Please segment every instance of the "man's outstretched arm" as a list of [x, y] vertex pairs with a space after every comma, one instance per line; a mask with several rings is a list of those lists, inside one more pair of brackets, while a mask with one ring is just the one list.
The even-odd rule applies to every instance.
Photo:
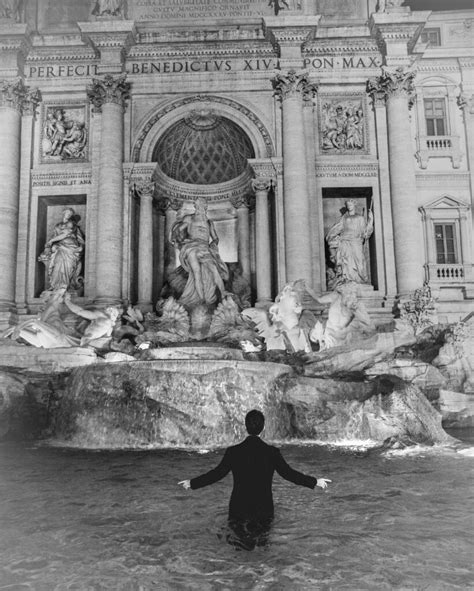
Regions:
[[302, 473], [290, 467], [283, 457], [280, 451], [276, 449], [276, 463], [275, 467], [278, 474], [285, 479], [295, 484], [308, 487], [313, 489], [317, 486], [323, 489], [327, 488], [327, 483], [332, 481], [325, 478], [319, 478], [317, 479], [311, 476]]
[[180, 481], [178, 484], [182, 486], [186, 489], [198, 489], [212, 484], [220, 480], [228, 474], [231, 469], [228, 455], [228, 451], [227, 449], [220, 463], [217, 467], [204, 474], [193, 479]]

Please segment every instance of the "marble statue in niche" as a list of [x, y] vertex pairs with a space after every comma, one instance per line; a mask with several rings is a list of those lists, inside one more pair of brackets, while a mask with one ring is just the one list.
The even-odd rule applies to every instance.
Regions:
[[123, 17], [124, 4], [124, 0], [97, 0], [94, 7], [92, 11], [92, 15], [100, 17]]
[[362, 100], [358, 99], [346, 100], [327, 100], [322, 104], [321, 113], [321, 147], [324, 152], [331, 152], [360, 151], [365, 149], [365, 127], [364, 112], [362, 104]]
[[171, 229], [171, 242], [178, 247], [181, 267], [187, 275], [185, 287], [179, 298], [179, 302], [188, 309], [201, 304], [209, 305], [214, 304], [224, 297], [225, 291], [224, 282], [228, 280], [229, 274], [226, 263], [221, 259], [218, 249], [219, 240], [213, 223], [207, 216], [207, 203], [202, 199], [196, 199], [195, 204], [195, 211], [191, 214], [182, 213]]
[[48, 291], [54, 291], [59, 289], [78, 290], [83, 286], [82, 263], [85, 242], [84, 235], [79, 225], [74, 209], [67, 208], [63, 210], [62, 220], [54, 226], [52, 237], [46, 243], [44, 249], [38, 259], [47, 266], [48, 284]]
[[85, 159], [87, 146], [88, 137], [83, 108], [66, 109], [61, 107], [48, 108], [46, 113], [43, 131], [43, 155], [46, 159], [77, 160]]
[[326, 236], [330, 255], [330, 268], [332, 272], [331, 281], [328, 281], [328, 287], [333, 288], [337, 283], [350, 281], [359, 284], [369, 284], [368, 270], [368, 262], [365, 252], [365, 244], [372, 234], [374, 227], [372, 205], [369, 209], [367, 218], [356, 211], [356, 202], [350, 199], [345, 202], [345, 211], [340, 218], [329, 230]]

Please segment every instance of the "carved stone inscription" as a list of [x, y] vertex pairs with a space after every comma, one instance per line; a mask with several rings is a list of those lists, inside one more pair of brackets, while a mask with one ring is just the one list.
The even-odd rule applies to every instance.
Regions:
[[356, 96], [340, 97], [320, 96], [320, 146], [322, 151], [328, 153], [357, 152], [362, 153], [366, 152], [366, 124], [364, 112], [364, 99], [360, 96]]
[[273, 14], [273, 9], [267, 0], [129, 0], [128, 7], [128, 18], [132, 20], [151, 20], [176, 19], [191, 19], [229, 17], [254, 17], [267, 16]]
[[43, 162], [48, 162], [62, 160], [79, 161], [83, 161], [87, 159], [88, 136], [88, 131], [86, 117], [86, 110], [84, 106], [68, 106], [50, 105], [45, 108], [43, 122], [42, 150], [41, 154]]

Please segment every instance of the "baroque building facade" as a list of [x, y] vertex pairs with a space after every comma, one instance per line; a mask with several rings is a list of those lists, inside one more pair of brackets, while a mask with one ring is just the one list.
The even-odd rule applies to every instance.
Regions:
[[396, 296], [406, 296], [428, 280], [442, 320], [459, 319], [473, 309], [474, 289], [472, 215], [474, 174], [474, 49], [472, 43], [473, 10], [419, 11], [394, 1], [262, 0], [115, 0], [31, 0], [27, 2], [0, 1], [0, 270], [0, 322], [3, 327], [39, 310], [50, 281], [45, 263], [48, 238], [59, 233], [64, 209], [71, 210], [80, 240], [76, 255], [82, 262], [74, 287], [76, 299], [86, 304], [132, 303], [151, 310], [178, 260], [169, 230], [199, 196], [205, 199], [219, 238], [219, 255], [250, 283], [255, 304], [266, 305], [286, 282], [302, 279], [318, 294], [330, 288], [335, 271], [327, 232], [339, 221], [346, 200], [352, 199], [360, 216], [373, 216], [373, 227], [363, 245], [368, 277], [361, 290], [372, 315], [389, 319]]

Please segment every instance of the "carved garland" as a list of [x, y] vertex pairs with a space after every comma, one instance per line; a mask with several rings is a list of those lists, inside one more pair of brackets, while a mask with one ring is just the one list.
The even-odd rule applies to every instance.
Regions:
[[132, 153], [132, 162], [139, 162], [141, 148], [148, 134], [155, 124], [167, 114], [183, 106], [199, 102], [205, 102], [226, 105], [238, 111], [253, 122], [260, 133], [266, 146], [267, 157], [271, 157], [274, 153], [273, 143], [270, 134], [261, 120], [248, 108], [230, 99], [222, 97], [210, 95], [194, 95], [177, 101], [167, 105], [161, 109], [150, 118], [139, 135], [135, 143]]

